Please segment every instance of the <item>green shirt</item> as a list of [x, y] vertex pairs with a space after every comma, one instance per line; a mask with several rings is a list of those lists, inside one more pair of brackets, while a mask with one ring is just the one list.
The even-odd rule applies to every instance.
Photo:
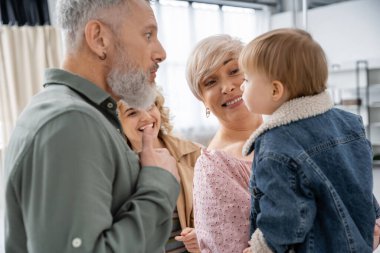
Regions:
[[129, 148], [120, 132], [120, 124], [117, 118], [115, 101], [105, 92], [87, 80], [62, 70], [52, 69], [46, 72], [45, 89], [35, 96], [20, 116], [10, 140], [5, 159], [5, 168], [9, 175], [6, 191], [6, 221], [7, 225], [6, 238], [6, 253], [28, 252], [33, 253], [67, 253], [71, 252], [90, 253], [112, 252], [116, 253], [161, 252], [170, 234], [172, 227], [172, 216], [180, 186], [170, 173], [158, 167], [146, 167], [140, 168], [137, 155]]

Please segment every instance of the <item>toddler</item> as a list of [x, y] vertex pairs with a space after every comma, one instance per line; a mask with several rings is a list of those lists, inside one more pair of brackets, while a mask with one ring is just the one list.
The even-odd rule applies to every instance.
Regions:
[[251, 41], [243, 50], [239, 59], [242, 68], [246, 75], [246, 79], [242, 86], [244, 100], [249, 110], [255, 113], [270, 115], [268, 119], [254, 132], [244, 146], [243, 152], [246, 156], [255, 150], [250, 187], [252, 196], [251, 207], [251, 252], [372, 252], [373, 233], [375, 222], [375, 213], [372, 194], [372, 155], [371, 146], [365, 135], [365, 130], [360, 117], [351, 113], [334, 108], [332, 99], [326, 90], [328, 71], [326, 57], [321, 47], [307, 32], [297, 29], [277, 29], [264, 34]]

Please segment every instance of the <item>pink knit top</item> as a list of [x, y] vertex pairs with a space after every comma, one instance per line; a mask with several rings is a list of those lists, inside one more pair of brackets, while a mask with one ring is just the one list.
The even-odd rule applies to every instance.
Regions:
[[200, 247], [202, 253], [210, 252], [215, 253], [242, 253], [244, 249], [248, 247], [249, 235], [250, 194], [249, 193], [249, 181], [252, 162], [238, 159], [222, 151], [203, 149], [201, 155], [198, 159], [195, 168], [193, 196], [194, 194], [194, 212], [195, 226], [198, 240]]

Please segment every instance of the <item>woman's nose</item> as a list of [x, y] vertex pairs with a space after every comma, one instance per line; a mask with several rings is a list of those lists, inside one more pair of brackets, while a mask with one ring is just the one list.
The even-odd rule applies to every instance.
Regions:
[[223, 93], [228, 93], [233, 91], [235, 89], [235, 85], [231, 82], [227, 82], [223, 85], [222, 90]]
[[144, 109], [141, 113], [141, 121], [146, 121], [151, 119], [153, 117], [148, 113], [150, 112], [148, 112], [145, 110]]

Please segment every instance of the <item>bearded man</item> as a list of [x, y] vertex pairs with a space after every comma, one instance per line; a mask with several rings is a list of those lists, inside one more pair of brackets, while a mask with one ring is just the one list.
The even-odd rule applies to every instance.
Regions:
[[65, 57], [61, 69], [50, 69], [45, 72], [44, 90], [35, 96], [20, 116], [8, 147], [4, 167], [9, 171], [6, 192], [6, 253], [40, 253], [79, 252], [83, 253], [128, 252], [161, 252], [171, 230], [171, 219], [179, 191], [178, 174], [174, 160], [165, 149], [153, 150], [151, 128], [144, 129], [143, 142], [144, 148], [139, 157], [128, 147], [116, 113], [116, 102], [122, 98], [130, 107], [143, 108], [153, 103], [155, 96], [155, 76], [160, 63], [166, 58], [165, 52], [157, 38], [157, 23], [148, 1], [141, 0], [58, 0], [56, 13], [65, 38]]

